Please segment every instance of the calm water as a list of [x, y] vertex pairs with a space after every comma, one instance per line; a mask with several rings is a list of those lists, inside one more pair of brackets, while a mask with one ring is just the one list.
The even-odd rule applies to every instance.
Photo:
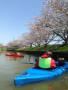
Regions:
[[34, 66], [32, 65], [34, 64], [24, 64], [24, 63], [29, 61], [32, 62], [33, 62], [33, 61], [35, 57], [27, 55], [26, 54], [24, 58], [13, 58], [7, 57], [3, 54], [0, 54], [0, 90], [68, 90], [68, 73], [67, 73], [60, 77], [54, 80], [49, 81], [47, 82], [43, 82], [31, 84], [19, 87], [15, 87], [13, 83], [13, 81], [14, 77], [15, 77], [22, 72], [27, 69]]

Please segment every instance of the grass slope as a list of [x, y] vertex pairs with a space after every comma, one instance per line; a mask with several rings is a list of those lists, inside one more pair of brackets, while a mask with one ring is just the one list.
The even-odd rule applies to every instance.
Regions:
[[22, 50], [29, 51], [40, 51], [51, 50], [61, 52], [67, 52], [68, 50], [68, 45], [61, 46], [57, 45], [48, 45], [47, 47], [43, 46], [37, 47], [39, 46], [35, 47], [31, 47], [21, 48], [17, 49], [17, 51], [24, 51]]

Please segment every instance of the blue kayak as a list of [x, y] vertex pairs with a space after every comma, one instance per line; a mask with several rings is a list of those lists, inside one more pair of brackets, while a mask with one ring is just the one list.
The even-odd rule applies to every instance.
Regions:
[[47, 70], [36, 68], [31, 68], [25, 71], [16, 77], [14, 79], [14, 85], [16, 86], [20, 86], [32, 83], [44, 81], [51, 80], [57, 77], [62, 75], [63, 73], [68, 71], [68, 63], [65, 63], [65, 65], [58, 67], [55, 69], [51, 70]]

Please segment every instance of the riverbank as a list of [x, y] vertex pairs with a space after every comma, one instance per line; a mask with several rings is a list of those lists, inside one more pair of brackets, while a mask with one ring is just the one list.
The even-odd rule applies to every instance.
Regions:
[[28, 47], [16, 49], [18, 51], [41, 51], [52, 50], [54, 52], [68, 52], [68, 45], [63, 45], [65, 46], [59, 45], [48, 45], [47, 47], [43, 46], [37, 47]]
[[[38, 56], [42, 55], [46, 50], [52, 50], [53, 52], [53, 57], [56, 59], [59, 57], [65, 58], [65, 60], [68, 60], [68, 45], [63, 45], [65, 46], [59, 45], [50, 45], [46, 47], [45, 46], [35, 47], [28, 47], [22, 48], [24, 47], [16, 49], [15, 48], [15, 52], [18, 52], [25, 53], [33, 55]], [[12, 51], [14, 51], [13, 49]]]

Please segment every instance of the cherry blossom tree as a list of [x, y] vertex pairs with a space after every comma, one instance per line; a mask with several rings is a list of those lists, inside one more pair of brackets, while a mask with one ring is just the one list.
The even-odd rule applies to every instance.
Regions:
[[47, 25], [46, 23], [47, 27], [48, 27], [53, 31], [54, 35], [58, 36], [60, 38], [57, 38], [63, 40], [64, 45], [65, 44], [68, 44], [68, 1], [66, 0], [47, 0], [44, 4], [42, 10], [42, 18], [45, 18], [43, 19], [47, 21]]

